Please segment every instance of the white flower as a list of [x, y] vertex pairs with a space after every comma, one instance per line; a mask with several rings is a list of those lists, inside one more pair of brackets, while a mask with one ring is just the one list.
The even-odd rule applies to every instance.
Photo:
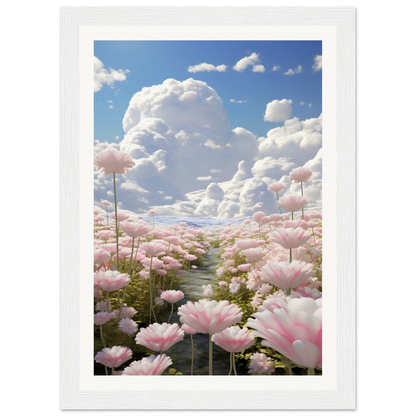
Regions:
[[238, 283], [231, 283], [229, 287], [229, 289], [232, 294], [236, 294], [240, 289], [240, 284]]

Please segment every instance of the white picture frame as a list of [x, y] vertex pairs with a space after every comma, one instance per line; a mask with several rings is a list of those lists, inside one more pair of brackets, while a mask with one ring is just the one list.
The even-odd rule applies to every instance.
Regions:
[[[61, 122], [60, 221], [61, 360], [61, 375], [60, 384], [62, 409], [299, 409], [356, 409], [356, 404], [356, 9], [352, 7], [221, 7], [173, 7], [169, 8], [147, 7], [102, 7], [98, 8], [80, 7], [63, 7], [61, 11]], [[326, 172], [335, 181], [336, 191], [332, 201], [336, 242], [334, 250], [335, 280], [333, 322], [337, 329], [333, 350], [335, 375], [330, 388], [309, 388], [304, 385], [289, 390], [276, 388], [253, 390], [247, 387], [220, 389], [207, 377], [197, 378], [202, 387], [184, 398], [178, 389], [161, 388], [150, 390], [135, 388], [134, 392], [113, 387], [114, 378], [98, 387], [88, 389], [82, 381], [82, 328], [86, 319], [81, 293], [81, 245], [90, 231], [82, 227], [81, 212], [90, 210], [89, 202], [81, 196], [82, 178], [88, 177], [89, 171], [84, 169], [87, 158], [80, 143], [85, 103], [82, 99], [83, 73], [80, 57], [81, 33], [87, 29], [100, 31], [128, 27], [144, 27], [148, 26], [174, 27], [225, 27], [244, 29], [261, 26], [294, 32], [314, 28], [331, 28], [336, 35], [335, 51], [332, 57], [336, 76], [332, 80], [330, 91], [323, 91], [333, 95], [335, 105], [334, 118], [335, 125], [333, 142], [334, 158]]]

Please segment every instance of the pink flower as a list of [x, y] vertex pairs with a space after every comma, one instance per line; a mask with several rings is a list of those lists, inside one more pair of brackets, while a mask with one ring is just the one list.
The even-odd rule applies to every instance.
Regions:
[[292, 170], [289, 175], [289, 180], [294, 181], [298, 183], [303, 182], [308, 182], [312, 175], [312, 171], [306, 167], [300, 167]]
[[190, 261], [196, 260], [197, 258], [197, 256], [190, 254], [188, 254], [184, 256], [184, 258]]
[[167, 350], [171, 347], [178, 342], [183, 340], [184, 336], [184, 331], [176, 324], [169, 324], [165, 323], [161, 324], [155, 323], [150, 325], [146, 328], [141, 328], [135, 339], [137, 344], [143, 345], [152, 350], [153, 351], [163, 351]]
[[301, 208], [308, 203], [307, 199], [303, 196], [296, 194], [292, 194], [290, 195], [284, 195], [278, 202], [279, 206], [284, 209], [288, 212], [293, 212], [297, 211]]
[[260, 223], [261, 219], [267, 215], [264, 212], [260, 211], [259, 211], [254, 214], [253, 215], [253, 220], [258, 223]]
[[112, 238], [116, 236], [116, 233], [112, 231], [108, 230], [102, 230], [97, 233], [97, 237], [101, 239], [105, 239]]
[[99, 169], [101, 173], [107, 175], [115, 173], [120, 175], [125, 173], [129, 170], [135, 166], [135, 164], [132, 159], [128, 154], [113, 148], [108, 148], [95, 155], [94, 160], [94, 165]]
[[269, 191], [278, 192], [284, 189], [285, 187], [285, 185], [283, 183], [279, 182], [274, 182], [268, 186], [268, 189]]
[[151, 355], [150, 357], [146, 357], [139, 361], [132, 362], [129, 366], [124, 369], [123, 375], [129, 376], [136, 375], [161, 375], [165, 369], [172, 364], [172, 360], [164, 354], [159, 356]]
[[122, 274], [116, 271], [109, 270], [105, 272], [99, 272], [96, 277], [98, 283], [101, 288], [105, 291], [115, 291], [119, 289], [128, 285], [131, 280], [128, 274]]
[[94, 315], [94, 324], [98, 325], [102, 325], [106, 323], [109, 320], [113, 318], [114, 318], [114, 314], [112, 312], [108, 312], [104, 311], [106, 312], [100, 312]]
[[95, 361], [104, 365], [110, 368], [118, 367], [125, 362], [129, 360], [132, 356], [132, 350], [129, 348], [121, 346], [115, 346], [111, 348], [104, 348], [102, 351], [98, 352], [95, 358]]
[[251, 374], [269, 374], [269, 375], [273, 373], [275, 369], [273, 363], [273, 361], [268, 358], [265, 354], [261, 353], [254, 353], [250, 358], [251, 361], [249, 367], [249, 371], [247, 371]]
[[130, 319], [126, 318], [122, 318], [124, 319], [121, 319], [118, 326], [119, 330], [127, 334], [128, 335], [132, 335], [137, 332], [138, 328], [138, 324], [134, 321]]
[[108, 263], [109, 262], [111, 258], [111, 254], [106, 250], [103, 248], [99, 248], [94, 250], [94, 264]]
[[215, 333], [212, 337], [212, 341], [223, 349], [228, 352], [240, 352], [250, 347], [254, 344], [254, 335], [250, 334], [247, 328], [243, 328], [243, 329], [238, 326], [233, 326], [228, 328], [227, 328], [221, 332]]
[[242, 286], [238, 283], [233, 283], [229, 285], [229, 289], [230, 293], [234, 294], [238, 293], [239, 289], [240, 291], [240, 286]]
[[140, 248], [145, 251], [148, 256], [154, 256], [154, 257], [165, 254], [166, 247], [162, 244], [157, 242], [152, 242], [148, 243], [145, 243], [141, 244]]
[[101, 200], [101, 202], [103, 205], [109, 207], [107, 206], [111, 206], [111, 203], [109, 201], [105, 200]]
[[314, 276], [315, 272], [313, 269], [313, 264], [295, 260], [291, 263], [287, 262], [280, 262], [270, 261], [263, 267], [259, 273], [259, 275], [263, 281], [267, 282], [281, 289], [285, 289], [296, 288], [306, 282], [309, 278]]
[[212, 334], [223, 331], [226, 328], [240, 322], [243, 314], [240, 308], [236, 304], [231, 304], [227, 301], [211, 301], [202, 299], [195, 303], [188, 301], [187, 304], [178, 308], [178, 312], [181, 322], [188, 325], [201, 333], [207, 333]]
[[[120, 222], [128, 219], [130, 215], [121, 210], [118, 210], [117, 213], [117, 221]], [[113, 212], [112, 211], [111, 216], [115, 221], [115, 212]]]
[[143, 235], [147, 233], [151, 230], [151, 226], [144, 222], [134, 222], [122, 221], [120, 224], [120, 229], [126, 233], [129, 237], [136, 238]]
[[[313, 368], [322, 366], [322, 308], [317, 309], [311, 314], [303, 311], [287, 313], [281, 309], [273, 309], [273, 312], [266, 310], [253, 314], [254, 318], [249, 318], [247, 322], [247, 326], [254, 329], [253, 335], [263, 338], [262, 345], [274, 349], [297, 364], [304, 367]], [[300, 299], [293, 299], [288, 304], [294, 308], [298, 305], [291, 305], [292, 302], [297, 301], [303, 302], [305, 298]], [[304, 305], [299, 304], [300, 308], [304, 309]], [[305, 299], [314, 302], [309, 297]]]
[[185, 324], [183, 324], [182, 327], [183, 331], [187, 334], [193, 335], [199, 332], [189, 326]]
[[176, 290], [169, 290], [162, 292], [161, 297], [161, 299], [162, 299], [170, 303], [175, 303], [184, 298], [184, 294], [182, 291]]
[[245, 272], [249, 271], [250, 270], [251, 270], [252, 265], [249, 263], [245, 264], [244, 264], [237, 266], [238, 270]]
[[220, 288], [223, 288], [228, 286], [228, 283], [225, 281], [220, 281], [218, 284]]
[[289, 220], [284, 222], [283, 227], [284, 228], [309, 228], [307, 222], [301, 219], [297, 220], [295, 220], [293, 221]]
[[261, 247], [256, 247], [258, 248], [252, 248], [242, 251], [242, 254], [244, 254], [246, 258], [247, 261], [251, 263], [252, 262], [258, 261], [262, 259], [266, 254], [266, 250], [265, 252]]
[[255, 248], [259, 246], [260, 245], [258, 241], [259, 240], [250, 239], [247, 239], [243, 240], [239, 240], [235, 242], [235, 246], [236, 246], [241, 250], [245, 250], [251, 248]]
[[203, 285], [202, 288], [204, 292], [203, 291], [204, 295], [204, 296], [208, 298], [212, 296], [213, 292], [211, 285]]
[[293, 248], [291, 249], [297, 248], [308, 241], [312, 234], [310, 231], [306, 231], [301, 228], [278, 228], [270, 234], [270, 239], [287, 249]]

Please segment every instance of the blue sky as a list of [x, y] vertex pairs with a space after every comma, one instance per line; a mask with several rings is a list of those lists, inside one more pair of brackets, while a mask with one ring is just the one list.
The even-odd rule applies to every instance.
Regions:
[[[95, 41], [94, 54], [103, 64], [105, 68], [129, 70], [124, 82], [115, 82], [113, 88], [104, 84], [99, 92], [94, 93], [95, 113], [95, 140], [111, 142], [116, 142], [115, 136], [119, 136], [119, 142], [123, 137], [122, 120], [133, 95], [144, 87], [160, 84], [166, 79], [171, 78], [181, 81], [191, 78], [205, 82], [217, 92], [223, 102], [223, 106], [230, 120], [231, 128], [242, 127], [259, 136], [265, 136], [270, 129], [281, 126], [283, 122], [264, 122], [264, 114], [268, 103], [274, 100], [292, 99], [292, 117], [298, 117], [302, 120], [319, 117], [322, 109], [322, 71], [315, 72], [312, 68], [315, 56], [322, 53], [321, 41]], [[260, 58], [257, 63], [264, 66], [265, 72], [255, 72], [249, 67], [242, 72], [235, 71], [232, 67], [241, 59], [256, 52]], [[187, 67], [201, 63], [208, 63], [214, 65], [228, 65], [225, 72], [205, 72], [189, 73]], [[296, 70], [301, 64], [302, 72], [291, 75], [284, 75], [289, 69]], [[240, 104], [230, 102], [230, 99], [246, 101]], [[271, 71], [274, 65], [281, 67], [278, 71]], [[302, 100], [305, 104], [299, 105]]]
[[[135, 167], [118, 180], [121, 208], [144, 214], [150, 209], [155, 209], [162, 215], [232, 218], [240, 218], [252, 214], [254, 205], [260, 203], [267, 215], [278, 211], [276, 196], [267, 190], [268, 185], [278, 180], [285, 184], [284, 193], [300, 192], [299, 185], [289, 180], [290, 170], [306, 165], [314, 174], [304, 188], [310, 210], [320, 209], [322, 197], [322, 45], [319, 41], [97, 41], [94, 52], [95, 152], [103, 151], [108, 146], [117, 148], [133, 157]], [[102, 174], [95, 172], [95, 197], [97, 202], [112, 197], [112, 183]]]

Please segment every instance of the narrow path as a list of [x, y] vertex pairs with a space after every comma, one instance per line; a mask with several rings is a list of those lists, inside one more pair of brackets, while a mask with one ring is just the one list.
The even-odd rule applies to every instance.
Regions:
[[[216, 275], [216, 270], [221, 262], [220, 255], [222, 248], [212, 248], [203, 256], [204, 266], [194, 269], [190, 269], [189, 277], [183, 276], [181, 283], [181, 290], [185, 293], [185, 298], [175, 306], [179, 307], [189, 301], [195, 302], [204, 297], [203, 292], [202, 285], [209, 285]], [[191, 343], [189, 335], [185, 335], [184, 340], [174, 345], [166, 354], [172, 358], [173, 363], [172, 367], [186, 375], [190, 375], [191, 357]], [[194, 352], [194, 375], [208, 375], [208, 334], [193, 334]], [[228, 375], [230, 364], [230, 354], [214, 344], [213, 345], [213, 371], [214, 375]], [[170, 323], [177, 323], [181, 325], [179, 318], [175, 310]]]

